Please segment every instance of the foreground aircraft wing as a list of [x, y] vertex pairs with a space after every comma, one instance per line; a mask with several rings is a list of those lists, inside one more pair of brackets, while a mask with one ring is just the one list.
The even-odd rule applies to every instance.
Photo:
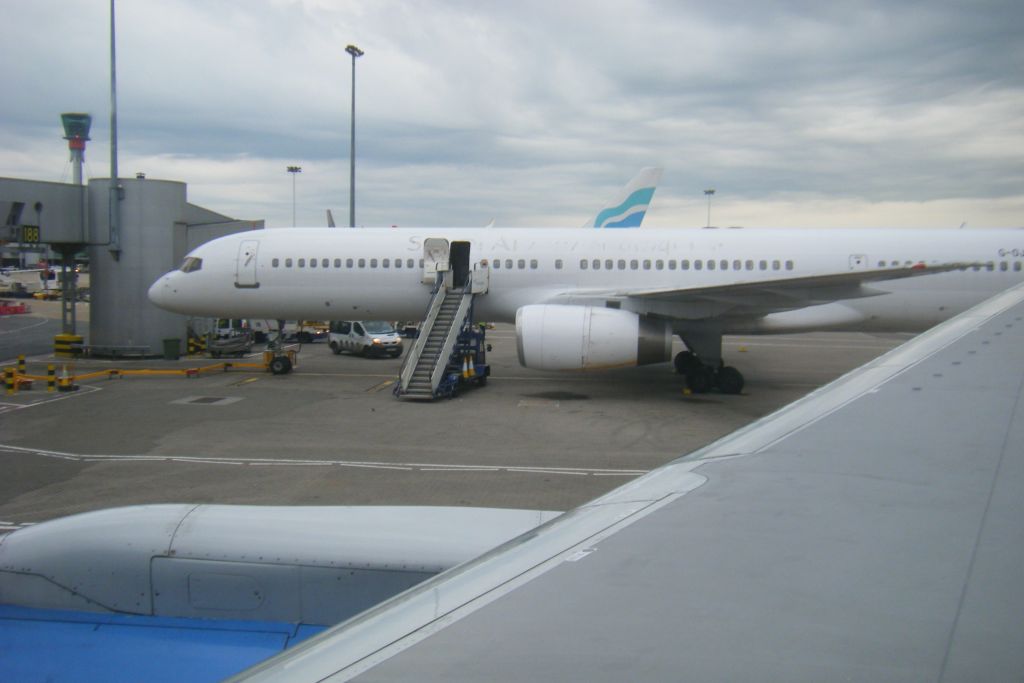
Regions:
[[1024, 402], [1024, 286], [1019, 286], [970, 310], [754, 424], [652, 472], [305, 642], [237, 678], [250, 681], [647, 680], [1011, 680], [1024, 672]]
[[604, 228], [629, 228], [640, 227], [661, 177], [663, 169], [658, 167], [645, 167], [624, 186], [609, 203], [600, 210], [595, 217], [586, 223], [583, 227]]

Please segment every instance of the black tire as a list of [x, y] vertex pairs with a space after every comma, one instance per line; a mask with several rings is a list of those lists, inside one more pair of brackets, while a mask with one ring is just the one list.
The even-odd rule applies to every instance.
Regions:
[[332, 351], [335, 355], [341, 355], [342, 350], [339, 344], [335, 342], [331, 342], [330, 347]]
[[692, 369], [701, 365], [700, 362], [692, 352], [688, 351], [684, 351], [677, 354], [673, 361], [677, 373], [681, 375], [687, 375]]
[[389, 352], [389, 355], [393, 358], [399, 358], [402, 354], [402, 350], [400, 349], [398, 350]]
[[724, 394], [741, 394], [745, 382], [742, 374], [736, 368], [729, 366], [724, 366], [717, 372], [716, 382], [719, 390]]
[[704, 366], [695, 366], [686, 373], [686, 383], [691, 392], [695, 394], [701, 394], [709, 392], [714, 384], [714, 374], [711, 369]]
[[271, 372], [275, 375], [281, 375], [289, 373], [292, 369], [292, 364], [290, 360], [287, 356], [276, 356], [270, 361], [269, 366]]
[[370, 357], [371, 353], [370, 352], [371, 350], [369, 346], [363, 346], [359, 354], [363, 357]]

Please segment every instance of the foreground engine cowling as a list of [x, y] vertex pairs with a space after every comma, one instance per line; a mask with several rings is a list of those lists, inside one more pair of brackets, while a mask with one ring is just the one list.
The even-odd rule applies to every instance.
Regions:
[[524, 367], [545, 370], [596, 370], [664, 362], [671, 358], [672, 332], [668, 322], [647, 318], [625, 310], [598, 307], [555, 305], [529, 305], [518, 309], [516, 316], [517, 343], [519, 360]]

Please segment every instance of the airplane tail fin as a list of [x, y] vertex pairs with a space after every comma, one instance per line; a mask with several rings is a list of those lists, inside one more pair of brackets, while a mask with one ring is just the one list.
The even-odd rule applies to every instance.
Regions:
[[334, 228], [336, 226], [332, 212], [329, 208], [326, 211], [327, 223], [327, 227]]
[[613, 199], [609, 204], [602, 208], [594, 218], [583, 227], [604, 228], [628, 228], [637, 227], [641, 225], [663, 171], [661, 167], [648, 167], [642, 169]]

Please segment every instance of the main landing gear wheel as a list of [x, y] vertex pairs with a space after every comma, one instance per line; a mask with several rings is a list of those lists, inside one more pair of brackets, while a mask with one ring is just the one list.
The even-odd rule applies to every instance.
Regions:
[[733, 367], [729, 366], [724, 366], [718, 370], [715, 379], [718, 390], [725, 394], [737, 394], [741, 393], [744, 386], [744, 379], [741, 373]]
[[715, 388], [723, 394], [740, 394], [745, 384], [743, 376], [735, 367], [721, 365], [716, 369], [703, 364], [695, 355], [687, 350], [676, 355], [673, 362], [678, 373], [685, 376], [687, 388], [694, 394], [706, 393]]
[[276, 356], [270, 361], [269, 366], [270, 371], [275, 375], [281, 375], [289, 373], [292, 369], [292, 364], [290, 360], [287, 356]]

